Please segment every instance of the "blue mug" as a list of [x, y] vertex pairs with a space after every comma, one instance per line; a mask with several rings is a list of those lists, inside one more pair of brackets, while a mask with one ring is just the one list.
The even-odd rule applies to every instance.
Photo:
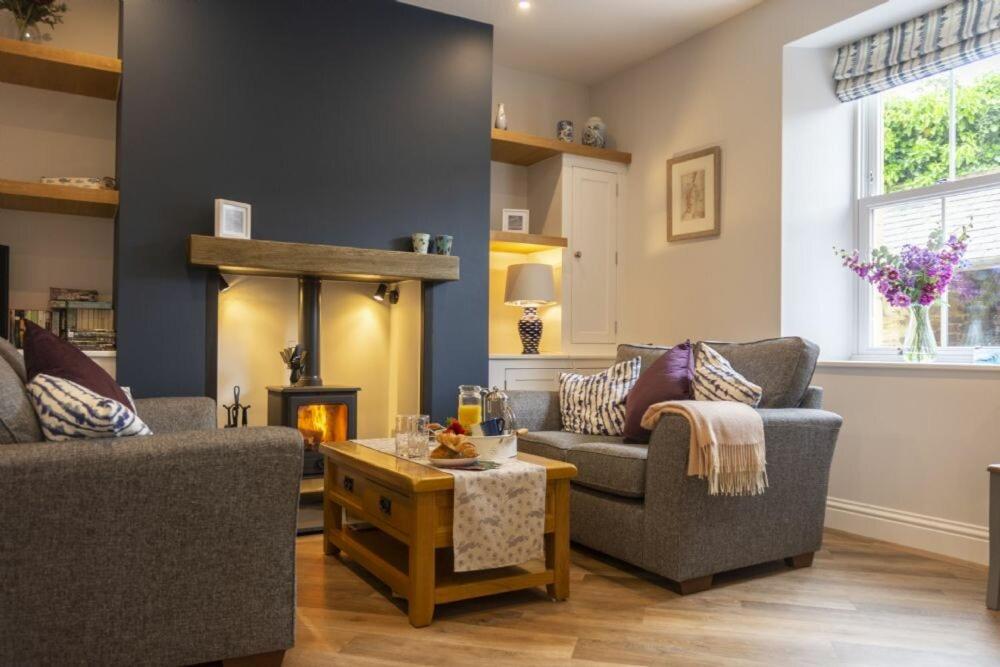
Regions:
[[481, 427], [484, 436], [499, 436], [503, 434], [506, 424], [504, 418], [494, 418], [485, 421], [480, 424], [480, 429]]

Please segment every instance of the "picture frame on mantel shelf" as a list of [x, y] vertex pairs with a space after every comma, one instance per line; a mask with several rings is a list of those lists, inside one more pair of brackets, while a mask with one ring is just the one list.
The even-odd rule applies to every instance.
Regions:
[[251, 204], [216, 198], [215, 203], [215, 236], [228, 238], [251, 239]]
[[525, 234], [529, 233], [529, 210], [519, 209], [503, 209], [502, 214], [502, 231], [506, 232], [521, 233]]
[[667, 159], [667, 242], [721, 236], [721, 148], [717, 146]]

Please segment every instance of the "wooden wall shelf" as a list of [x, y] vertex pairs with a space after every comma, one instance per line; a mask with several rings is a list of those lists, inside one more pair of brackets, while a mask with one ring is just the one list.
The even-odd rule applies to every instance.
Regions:
[[459, 280], [459, 257], [451, 256], [326, 245], [226, 238], [191, 234], [188, 245], [188, 256], [190, 265], [217, 268], [220, 272], [236, 274], [285, 277], [312, 276], [330, 280], [366, 282], [388, 282], [404, 280], [418, 280], [434, 282]]
[[99, 55], [61, 49], [9, 39], [0, 39], [0, 82], [22, 85], [112, 100], [117, 99], [122, 68], [121, 60]]
[[595, 148], [581, 144], [561, 142], [557, 140], [493, 128], [491, 132], [491, 160], [525, 166], [531, 165], [559, 154], [569, 154], [630, 164], [633, 156], [629, 153], [615, 150]]
[[559, 248], [564, 248], [568, 246], [568, 240], [564, 237], [549, 236], [534, 234], [526, 234], [493, 230], [490, 233], [490, 250], [497, 252], [519, 253], [527, 254]]
[[119, 202], [119, 192], [115, 190], [91, 189], [57, 185], [0, 179], [0, 208], [28, 211], [110, 218], [115, 216]]

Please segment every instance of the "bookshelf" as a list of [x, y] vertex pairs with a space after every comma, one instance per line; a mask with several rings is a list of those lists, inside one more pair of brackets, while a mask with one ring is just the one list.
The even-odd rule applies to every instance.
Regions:
[[0, 81], [8, 83], [111, 100], [116, 100], [118, 96], [122, 67], [120, 59], [8, 39], [0, 39]]
[[537, 234], [529, 234], [491, 230], [490, 235], [490, 250], [494, 252], [500, 252], [529, 254], [541, 251], [568, 247], [568, 239], [564, 237], [549, 236]]
[[114, 218], [119, 204], [119, 192], [115, 190], [91, 189], [67, 186], [0, 179], [0, 208], [15, 210], [108, 218]]
[[541, 161], [560, 154], [570, 154], [628, 164], [632, 161], [631, 153], [608, 149], [596, 148], [580, 144], [563, 142], [553, 139], [493, 128], [491, 132], [491, 159], [495, 161], [524, 166], [529, 166]]

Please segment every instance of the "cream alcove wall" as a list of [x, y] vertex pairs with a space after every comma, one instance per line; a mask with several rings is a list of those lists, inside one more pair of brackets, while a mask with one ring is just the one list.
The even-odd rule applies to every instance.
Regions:
[[[847, 294], [853, 286], [830, 255], [831, 242], [852, 243], [850, 108], [831, 101], [830, 52], [786, 53], [786, 45], [835, 25], [841, 31], [839, 44], [926, 10], [928, 2], [768, 0], [762, 4], [591, 88], [592, 107], [603, 115], [617, 144], [632, 153], [621, 244], [624, 299], [620, 340], [674, 343], [685, 338], [749, 340], [779, 335], [801, 335], [822, 341], [824, 359], [844, 358], [849, 350], [841, 335], [853, 313]], [[827, 525], [983, 563], [986, 559], [987, 477], [984, 467], [1000, 457], [995, 434], [1000, 428], [1000, 372], [987, 370], [891, 370], [821, 363], [813, 382], [826, 387], [825, 407], [845, 417], [830, 479]], [[665, 162], [671, 156], [712, 145], [723, 147], [722, 233], [720, 238], [667, 244], [665, 237]], [[787, 177], [812, 166], [812, 180]], [[809, 93], [825, 85], [827, 99]]]

